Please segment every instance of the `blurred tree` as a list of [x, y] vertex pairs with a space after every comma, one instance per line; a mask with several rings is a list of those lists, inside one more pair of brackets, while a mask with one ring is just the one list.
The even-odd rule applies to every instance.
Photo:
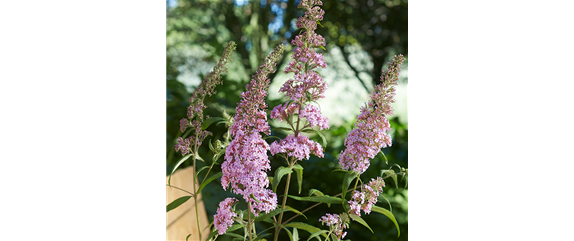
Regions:
[[[297, 7], [299, 0], [263, 0], [259, 1], [221, 0], [178, 0], [177, 7], [167, 8], [167, 40], [168, 55], [175, 54], [171, 49], [176, 49], [182, 45], [196, 45], [209, 50], [206, 44], [221, 50], [226, 42], [232, 40], [238, 44], [237, 50], [247, 77], [252, 75], [271, 49], [278, 44], [282, 43], [290, 46], [290, 42], [298, 33], [294, 23], [303, 13]], [[325, 0], [323, 7], [325, 14], [322, 23], [325, 28], [320, 28], [316, 31], [324, 36], [329, 46], [341, 48], [347, 63], [353, 70], [358, 78], [360, 72], [367, 72], [372, 77], [372, 81], [376, 86], [380, 81], [380, 74], [384, 65], [394, 54], [399, 53], [408, 56], [407, 39], [408, 3], [404, 0], [375, 0], [361, 1], [353, 0], [341, 1], [337, 0], [331, 1]], [[349, 47], [357, 44], [368, 56], [364, 62], [353, 64], [350, 57], [354, 53]], [[211, 59], [216, 56], [214, 50], [210, 52], [206, 59]], [[285, 60], [285, 54], [277, 65], [281, 66]], [[371, 68], [365, 61], [372, 62]], [[275, 74], [269, 77], [273, 81]], [[182, 64], [176, 61], [175, 65]]]

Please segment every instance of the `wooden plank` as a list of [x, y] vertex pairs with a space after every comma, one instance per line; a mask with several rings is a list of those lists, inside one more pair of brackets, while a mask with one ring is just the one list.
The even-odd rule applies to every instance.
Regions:
[[[185, 241], [187, 235], [191, 234], [189, 240], [199, 241], [199, 234], [197, 229], [196, 214], [193, 198], [190, 199], [190, 200], [166, 214], [166, 239], [170, 241]], [[172, 176], [171, 181], [171, 185], [188, 191], [193, 193], [193, 179], [194, 171], [193, 166], [176, 171]], [[203, 239], [204, 241], [209, 234], [209, 230], [205, 229], [209, 224], [201, 194], [198, 198], [199, 215]], [[166, 186], [166, 196], [167, 200], [166, 205], [178, 198], [184, 196], [189, 196], [190, 194], [180, 190]], [[200, 186], [196, 185], [196, 191]], [[168, 178], [170, 177], [166, 177], [166, 185]]]

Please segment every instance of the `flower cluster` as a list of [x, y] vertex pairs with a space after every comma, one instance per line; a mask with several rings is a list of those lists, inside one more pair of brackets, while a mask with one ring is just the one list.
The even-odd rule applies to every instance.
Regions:
[[371, 179], [370, 184], [365, 184], [361, 186], [361, 192], [355, 191], [352, 196], [352, 200], [348, 201], [350, 208], [350, 212], [360, 216], [360, 209], [368, 215], [371, 211], [372, 205], [376, 203], [379, 195], [385, 185], [384, 181], [381, 177], [377, 177], [377, 179]]
[[236, 49], [236, 44], [231, 40], [225, 48], [222, 56], [218, 63], [205, 79], [200, 84], [194, 91], [190, 100], [190, 105], [187, 110], [187, 118], [180, 119], [180, 129], [183, 134], [187, 128], [193, 128], [196, 134], [191, 134], [189, 138], [185, 139], [179, 137], [176, 142], [177, 142], [175, 147], [176, 151], [181, 151], [182, 156], [192, 152], [192, 146], [195, 145], [199, 146], [207, 135], [211, 134], [210, 132], [200, 129], [204, 119], [203, 110], [207, 107], [203, 102], [206, 95], [210, 96], [216, 93], [215, 88], [217, 84], [222, 84], [221, 75], [228, 70], [224, 65], [231, 61], [231, 57], [232, 51]]
[[311, 153], [319, 157], [324, 157], [323, 151], [321, 145], [311, 140], [307, 136], [301, 135], [295, 137], [294, 134], [290, 134], [284, 139], [279, 142], [273, 142], [270, 147], [271, 154], [274, 155], [278, 153], [287, 153], [287, 156], [294, 156], [297, 160], [301, 160], [304, 158], [309, 159], [309, 154]]
[[[299, 18], [296, 22], [296, 26], [300, 28], [304, 28], [304, 32], [297, 36], [292, 42], [294, 46], [293, 59], [285, 69], [285, 73], [293, 72], [295, 76], [284, 83], [279, 92], [285, 93], [285, 95], [292, 100], [284, 105], [276, 106], [271, 113], [271, 118], [281, 121], [285, 120], [291, 122], [293, 114], [298, 114], [297, 125], [289, 123], [295, 131], [295, 135], [289, 135], [286, 139], [279, 141], [275, 141], [271, 146], [273, 156], [277, 153], [288, 153], [286, 155], [296, 157], [298, 161], [304, 158], [309, 158], [309, 152], [321, 157], [323, 156], [322, 147], [317, 143], [300, 134], [296, 128], [314, 127], [317, 126], [321, 129], [329, 129], [328, 119], [321, 114], [319, 108], [308, 103], [325, 97], [324, 93], [327, 87], [327, 84], [315, 69], [319, 67], [325, 68], [326, 64], [322, 55], [316, 52], [313, 48], [325, 46], [325, 41], [323, 37], [314, 32], [317, 27], [317, 23], [323, 19], [324, 11], [318, 5], [322, 5], [321, 0], [302, 0], [298, 7], [306, 10], [305, 15]], [[304, 126], [299, 124], [303, 117], [307, 120], [308, 124]]]
[[327, 213], [324, 217], [323, 215], [319, 220], [320, 221], [325, 225], [329, 226], [331, 230], [339, 240], [345, 237], [347, 233], [348, 232], [343, 232], [343, 228], [348, 228], [348, 224], [344, 224], [339, 216], [340, 215], [335, 214], [331, 214]]
[[245, 200], [252, 205], [252, 211], [256, 217], [261, 210], [267, 213], [275, 208], [277, 204], [277, 197], [275, 193], [268, 189], [269, 182], [266, 172], [271, 169], [267, 153], [270, 148], [268, 144], [264, 141], [260, 133], [270, 134], [270, 128], [267, 122], [267, 106], [264, 101], [267, 94], [267, 90], [270, 82], [266, 75], [273, 71], [273, 67], [284, 50], [284, 45], [279, 45], [274, 50], [266, 59], [264, 64], [260, 66], [250, 83], [246, 87], [246, 92], [242, 92], [242, 100], [237, 106], [233, 124], [230, 129], [230, 133], [234, 138], [226, 149], [225, 157], [225, 161], [221, 166], [223, 175], [221, 180], [221, 184], [225, 190], [230, 184], [234, 193], [242, 195]]
[[219, 203], [219, 207], [218, 207], [216, 215], [214, 217], [214, 225], [220, 235], [224, 234], [228, 228], [232, 226], [233, 222], [233, 218], [237, 216], [237, 214], [231, 210], [233, 204], [235, 204], [238, 200], [234, 198], [226, 198], [225, 200]]
[[395, 89], [397, 83], [400, 66], [404, 60], [404, 56], [400, 55], [393, 59], [388, 70], [383, 72], [381, 79], [382, 83], [376, 86], [374, 91], [371, 95], [371, 101], [365, 106], [361, 108], [361, 112], [357, 118], [354, 129], [350, 132], [345, 140], [346, 149], [341, 152], [339, 164], [346, 170], [351, 170], [363, 173], [370, 165], [369, 159], [373, 158], [380, 150], [380, 149], [391, 145], [391, 138], [388, 133], [390, 130], [390, 124], [386, 117], [392, 115], [392, 110], [390, 103], [394, 103]]

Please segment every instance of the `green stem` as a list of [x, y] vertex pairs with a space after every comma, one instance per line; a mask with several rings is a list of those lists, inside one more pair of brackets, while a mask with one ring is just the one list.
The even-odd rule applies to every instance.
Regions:
[[[286, 203], [289, 187], [291, 175], [291, 173], [288, 173], [287, 180], [282, 203], [282, 209], [284, 209], [286, 205]], [[278, 239], [279, 233], [281, 226], [277, 226], [276, 229], [274, 240], [275, 241], [279, 240]], [[282, 212], [279, 214], [279, 218], [277, 224], [281, 224], [284, 212]], [[291, 170], [294, 162], [294, 157], [290, 158], [292, 159], [290, 163], [289, 161], [289, 167]]]
[[[199, 240], [202, 240], [201, 228], [200, 225], [199, 212], [199, 208], [197, 198], [198, 194], [197, 193], [197, 188], [196, 183], [199, 183], [197, 182], [195, 172], [193, 176], [193, 181], [194, 193], [196, 193], [197, 194], [193, 196], [194, 198], [195, 207], [197, 224], [199, 236]], [[193, 164], [194, 172], [197, 171], [196, 166], [196, 160], [198, 148], [197, 144], [194, 144]], [[198, 137], [198, 133], [196, 133], [196, 137], [195, 139], [196, 141]]]
[[354, 192], [357, 186], [358, 182], [360, 178], [360, 173], [357, 177], [353, 190], [353, 192]]
[[252, 220], [251, 219], [251, 206], [250, 202], [247, 202], [248, 206], [248, 213], [247, 211], [248, 219], [247, 230], [249, 234], [249, 237], [250, 241], [252, 240], [251, 227]]

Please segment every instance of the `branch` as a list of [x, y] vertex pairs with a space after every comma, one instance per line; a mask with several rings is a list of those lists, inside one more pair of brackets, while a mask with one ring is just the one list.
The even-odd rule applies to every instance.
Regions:
[[347, 64], [350, 68], [354, 71], [355, 75], [364, 88], [367, 92], [368, 94], [370, 91], [366, 85], [363, 81], [359, 76], [359, 71], [354, 68], [351, 64], [349, 60], [349, 54], [345, 53], [344, 48], [341, 46], [337, 45], [340, 49]]

